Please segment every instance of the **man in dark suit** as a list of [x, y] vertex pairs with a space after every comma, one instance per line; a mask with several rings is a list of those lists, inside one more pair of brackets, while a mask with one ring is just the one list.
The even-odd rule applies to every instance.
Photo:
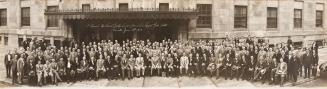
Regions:
[[210, 61], [206, 53], [204, 53], [202, 59], [201, 66], [202, 76], [206, 76], [208, 72], [207, 69], [208, 66]]
[[10, 51], [9, 49], [8, 54], [5, 55], [4, 63], [5, 63], [6, 70], [7, 78], [9, 78], [11, 73], [11, 61], [13, 58], [10, 52]]
[[197, 52], [196, 56], [193, 61], [190, 62], [193, 63], [195, 75], [196, 76], [200, 75], [201, 71], [200, 73], [200, 63], [201, 59], [198, 53]]
[[175, 52], [173, 56], [174, 63], [172, 64], [174, 64], [174, 68], [175, 74], [174, 73], [175, 77], [177, 77], [181, 74], [179, 74], [180, 72], [179, 71], [180, 61], [179, 57], [180, 58], [176, 52]]
[[112, 66], [113, 76], [114, 79], [118, 79], [120, 75], [120, 67], [119, 69], [120, 66], [119, 65], [121, 58], [119, 55], [115, 55], [115, 57], [113, 61], [112, 62], [113, 68]]
[[231, 68], [232, 70], [231, 66], [232, 68], [232, 63], [233, 63], [229, 53], [227, 53], [225, 59], [223, 61], [223, 67], [224, 65], [222, 73], [223, 71], [225, 78], [226, 81], [228, 79], [226, 78], [231, 78], [232, 77], [231, 74]]
[[303, 64], [304, 68], [305, 78], [310, 78], [311, 68], [312, 60], [312, 56], [310, 54], [309, 49], [307, 49], [306, 52], [305, 56], [304, 54]]
[[254, 74], [256, 63], [253, 55], [251, 55], [249, 60], [250, 60], [247, 64], [247, 66], [248, 70], [246, 74], [247, 76], [247, 80], [253, 80]]
[[89, 72], [88, 76], [89, 74], [89, 79], [95, 79], [96, 75], [95, 77], [96, 71], [96, 59], [93, 57], [91, 57], [91, 60], [89, 62]]
[[69, 62], [67, 64], [67, 70], [66, 71], [68, 72], [66, 72], [68, 76], [67, 75], [68, 79], [67, 77], [67, 83], [71, 82], [75, 82], [76, 80], [76, 75], [77, 65], [75, 61], [75, 59], [69, 59]]
[[235, 55], [237, 56], [233, 59], [235, 60], [231, 60], [234, 61], [232, 63], [232, 68], [231, 66], [232, 69], [231, 74], [232, 78], [231, 76], [232, 79], [235, 77], [238, 81], [240, 77], [241, 63], [241, 57], [239, 55]]
[[29, 44], [28, 40], [24, 40], [22, 44], [23, 44], [23, 48], [26, 50], [28, 49], [26, 48], [30, 45]]
[[298, 70], [299, 66], [299, 62], [296, 58], [294, 53], [290, 53], [291, 58], [290, 56], [289, 59], [289, 64], [288, 62], [289, 68], [288, 66], [290, 76], [289, 77], [293, 78], [293, 83], [296, 83], [297, 82]]
[[32, 63], [34, 63], [33, 60], [27, 60], [28, 62], [26, 66], [27, 68], [26, 69], [28, 70], [26, 70], [28, 73], [28, 78], [29, 84], [34, 85], [36, 85], [36, 81], [37, 83], [36, 78], [36, 69], [35, 64]]
[[11, 63], [12, 75], [12, 84], [14, 85], [16, 81], [17, 83], [17, 64], [18, 56], [16, 53], [15, 56], [13, 59], [12, 61], [11, 59]]
[[107, 57], [105, 57], [105, 61], [104, 64], [106, 71], [106, 77], [109, 81], [110, 80], [112, 75], [111, 76], [112, 69], [111, 71], [112, 65], [111, 64], [112, 60], [112, 56], [111, 55], [107, 55]]

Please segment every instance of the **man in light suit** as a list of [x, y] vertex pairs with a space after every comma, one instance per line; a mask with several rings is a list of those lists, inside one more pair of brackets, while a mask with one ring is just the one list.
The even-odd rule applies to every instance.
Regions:
[[185, 69], [186, 74], [188, 74], [188, 70], [189, 60], [187, 56], [186, 57], [186, 53], [183, 53], [183, 56], [179, 59], [181, 60], [180, 63], [180, 74], [183, 74], [183, 69]]
[[20, 57], [17, 62], [17, 71], [18, 79], [18, 83], [22, 84], [22, 79], [24, 75], [23, 71], [24, 73], [24, 63], [25, 65], [23, 57]]
[[96, 63], [97, 63], [96, 66], [97, 66], [96, 69], [96, 76], [97, 80], [104, 75], [105, 71], [106, 71], [104, 65], [104, 60], [102, 55], [100, 55], [99, 58]]
[[286, 61], [285, 63], [283, 58], [280, 58], [280, 62], [277, 67], [276, 74], [277, 74], [276, 77], [280, 77], [280, 86], [283, 86], [285, 77], [286, 77], [287, 71], [287, 66]]
[[[144, 76], [145, 68], [144, 68], [144, 60], [142, 56], [140, 53], [138, 53], [138, 57], [136, 58], [136, 63], [135, 64], [136, 64], [136, 68], [135, 69], [136, 70], [136, 75], [137, 77], [140, 77], [141, 75]], [[141, 72], [141, 71], [143, 71]], [[142, 73], [142, 74], [141, 74]]]

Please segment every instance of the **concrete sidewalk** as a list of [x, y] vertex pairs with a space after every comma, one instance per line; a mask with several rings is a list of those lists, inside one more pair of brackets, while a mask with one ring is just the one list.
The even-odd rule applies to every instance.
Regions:
[[[147, 77], [143, 78], [135, 78], [131, 80], [113, 80], [109, 81], [106, 79], [101, 79], [97, 81], [85, 81], [67, 84], [66, 82], [62, 82], [57, 86], [64, 87], [88, 87], [92, 88], [97, 87], [174, 87], [178, 88], [185, 87], [194, 87], [192, 86], [201, 87], [279, 87], [279, 85], [268, 85], [267, 83], [263, 84], [260, 83], [262, 82], [258, 82], [242, 81], [243, 80], [238, 81], [234, 79], [235, 80], [225, 80], [222, 78], [218, 79], [206, 77], [199, 77], [195, 78], [191, 77], [181, 77], [177, 78], [163, 77]], [[11, 79], [5, 77], [5, 68], [3, 62], [3, 53], [1, 54], [4, 50], [0, 50], [0, 58], [1, 58], [0, 65], [0, 77], [0, 87], [4, 87], [11, 86]], [[321, 82], [325, 80], [317, 79], [303, 79], [301, 76], [296, 84], [296, 86], [310, 85], [316, 85], [320, 83], [319, 87], [326, 87], [327, 85], [327, 84], [320, 84], [323, 83], [327, 83], [325, 82]], [[319, 56], [320, 60], [319, 63], [326, 62], [327, 62], [327, 48], [321, 48], [323, 49], [319, 49]], [[30, 87], [32, 86], [24, 85], [13, 85], [16, 86], [26, 87]], [[42, 86], [45, 87], [57, 87], [54, 85], [45, 85], [47, 86]], [[286, 83], [285, 86], [293, 86], [292, 83]]]

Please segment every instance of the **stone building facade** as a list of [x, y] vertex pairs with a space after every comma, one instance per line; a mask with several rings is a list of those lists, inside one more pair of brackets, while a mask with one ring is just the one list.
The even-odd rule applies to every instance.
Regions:
[[[15, 48], [22, 40], [34, 38], [34, 37], [43, 38], [53, 45], [61, 41], [65, 38], [73, 38], [73, 29], [69, 23], [64, 17], [64, 14], [57, 14], [55, 18], [59, 21], [54, 21], [58, 25], [49, 26], [49, 20], [51, 16], [46, 14], [50, 7], [55, 7], [59, 10], [76, 10], [83, 9], [84, 5], [90, 9], [105, 9], [120, 8], [120, 5], [126, 4], [128, 9], [139, 8], [160, 8], [161, 4], [169, 8], [168, 12], [175, 9], [196, 9], [200, 13], [195, 16], [180, 22], [185, 23], [185, 26], [175, 27], [178, 30], [176, 39], [220, 39], [225, 38], [226, 35], [242, 37], [246, 37], [249, 35], [259, 37], [264, 37], [270, 40], [270, 42], [285, 42], [289, 36], [294, 42], [304, 42], [317, 40], [320, 41], [327, 38], [327, 25], [326, 21], [327, 17], [327, 7], [326, 6], [327, 0], [0, 0], [0, 22], [1, 20], [0, 29], [0, 46]], [[80, 18], [84, 20], [89, 18]]]

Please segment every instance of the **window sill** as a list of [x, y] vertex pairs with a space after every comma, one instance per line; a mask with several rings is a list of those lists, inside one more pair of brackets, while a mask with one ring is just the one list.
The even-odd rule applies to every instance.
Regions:
[[30, 26], [21, 26], [21, 29], [30, 29]]
[[47, 27], [46, 30], [59, 30], [59, 27]]
[[292, 28], [295, 30], [305, 30], [302, 28]]
[[234, 31], [247, 31], [247, 28], [234, 28]]
[[270, 31], [279, 31], [279, 29], [277, 28], [268, 28], [265, 30]]
[[314, 29], [319, 30], [324, 30], [324, 27], [317, 27]]

